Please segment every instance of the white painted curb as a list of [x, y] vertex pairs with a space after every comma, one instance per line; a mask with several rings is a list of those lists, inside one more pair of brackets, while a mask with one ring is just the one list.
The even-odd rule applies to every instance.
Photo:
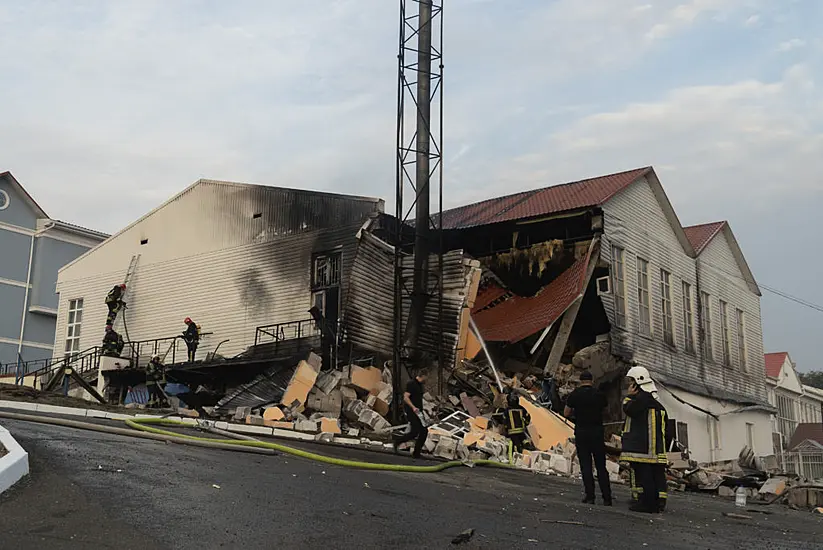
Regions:
[[8, 451], [6, 455], [0, 457], [0, 493], [2, 493], [11, 487], [21, 479], [29, 474], [29, 468], [28, 453], [24, 450], [4, 427], [0, 426], [0, 443]]

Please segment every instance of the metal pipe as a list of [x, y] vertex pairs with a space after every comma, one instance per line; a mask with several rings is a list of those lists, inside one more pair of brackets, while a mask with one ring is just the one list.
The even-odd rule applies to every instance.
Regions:
[[49, 222], [43, 229], [34, 232], [31, 237], [30, 250], [28, 265], [22, 316], [20, 333], [17, 352], [18, 354], [18, 359], [20, 358], [22, 351], [28, 308], [28, 303], [30, 291], [32, 270], [33, 268], [33, 260], [35, 243], [35, 239], [50, 229], [54, 227], [54, 222]]
[[428, 286], [430, 257], [430, 158], [431, 136], [430, 116], [431, 112], [432, 13], [432, 0], [419, 0], [418, 32], [417, 81], [416, 170], [415, 183], [416, 199], [414, 263], [412, 305], [407, 334], [407, 344], [411, 349], [412, 354], [419, 356], [418, 342], [429, 292]]
[[469, 319], [470, 327], [480, 342], [490, 366], [495, 376], [496, 381], [500, 392], [503, 392], [503, 386], [496, 368], [487, 347], [486, 343], [472, 318], [470, 316]]

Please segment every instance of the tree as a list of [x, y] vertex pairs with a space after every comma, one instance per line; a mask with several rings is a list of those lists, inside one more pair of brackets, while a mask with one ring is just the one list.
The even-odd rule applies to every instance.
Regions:
[[812, 371], [807, 373], [800, 372], [799, 376], [803, 384], [814, 387], [819, 389], [823, 389], [823, 371]]

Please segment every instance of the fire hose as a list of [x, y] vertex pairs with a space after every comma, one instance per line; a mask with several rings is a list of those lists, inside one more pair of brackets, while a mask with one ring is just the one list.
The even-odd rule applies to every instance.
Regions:
[[477, 460], [470, 463], [455, 460], [428, 466], [378, 463], [337, 458], [292, 447], [283, 444], [257, 440], [237, 439], [216, 439], [183, 434], [155, 427], [150, 425], [176, 426], [192, 428], [192, 425], [177, 420], [162, 418], [144, 418], [126, 419], [125, 424], [130, 428], [123, 428], [65, 419], [0, 411], [0, 418], [88, 430], [103, 433], [148, 439], [202, 447], [233, 451], [272, 455], [279, 452], [327, 464], [360, 469], [416, 473], [434, 473], [460, 466], [484, 466], [510, 469], [510, 465], [490, 460]]

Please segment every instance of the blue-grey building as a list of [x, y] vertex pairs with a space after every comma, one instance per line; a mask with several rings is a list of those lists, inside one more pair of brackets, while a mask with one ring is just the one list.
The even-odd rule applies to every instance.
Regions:
[[54, 349], [58, 301], [56, 286], [58, 269], [106, 239], [107, 235], [50, 218], [13, 176], [10, 172], [0, 172], [0, 365], [17, 362], [19, 356], [24, 362], [61, 356], [63, 351]]

